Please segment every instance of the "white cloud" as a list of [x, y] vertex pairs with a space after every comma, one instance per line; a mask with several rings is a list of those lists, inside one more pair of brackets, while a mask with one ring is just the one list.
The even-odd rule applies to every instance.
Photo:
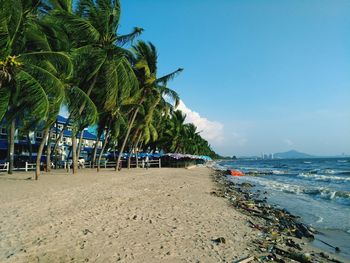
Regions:
[[223, 143], [224, 137], [223, 135], [224, 131], [224, 126], [222, 123], [215, 121], [208, 120], [207, 118], [200, 116], [200, 114], [190, 109], [185, 105], [183, 101], [180, 101], [179, 106], [176, 108], [186, 114], [186, 122], [189, 123], [193, 123], [201, 133], [200, 133], [202, 137], [212, 144], [219, 145]]

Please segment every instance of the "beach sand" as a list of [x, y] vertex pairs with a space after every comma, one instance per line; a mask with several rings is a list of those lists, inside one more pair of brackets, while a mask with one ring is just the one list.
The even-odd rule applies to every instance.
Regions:
[[[249, 255], [249, 244], [256, 236], [256, 232], [249, 227], [247, 221], [248, 217], [229, 207], [227, 200], [210, 194], [216, 187], [210, 175], [211, 171], [207, 168], [181, 169], [156, 168], [147, 170], [141, 169], [124, 170], [118, 173], [112, 170], [104, 170], [99, 173], [91, 169], [80, 170], [76, 176], [60, 171], [42, 175], [38, 181], [25, 180], [34, 175], [30, 173], [19, 173], [12, 175], [0, 175], [0, 262], [229, 262]], [[217, 244], [211, 240], [223, 237], [226, 242]]]

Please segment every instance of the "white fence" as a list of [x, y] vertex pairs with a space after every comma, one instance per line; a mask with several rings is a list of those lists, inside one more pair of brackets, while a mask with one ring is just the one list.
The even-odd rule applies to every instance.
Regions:
[[[151, 160], [148, 162], [148, 167], [155, 166], [159, 166], [157, 167], [161, 168], [161, 159], [157, 159], [159, 160]], [[144, 168], [147, 166], [147, 164], [143, 159], [141, 165], [141, 167]]]
[[9, 168], [9, 164], [7, 161], [6, 163], [0, 164], [0, 172], [7, 172]]
[[[27, 172], [28, 171], [35, 170], [36, 166], [36, 164], [35, 163], [31, 163], [25, 162], [25, 166], [23, 167], [14, 167], [13, 170], [16, 171], [23, 171]], [[7, 162], [3, 164], [0, 164], [0, 172], [8, 172], [9, 168], [9, 163]]]
[[[161, 159], [157, 159], [159, 160], [151, 160], [147, 163], [146, 164], [145, 160], [130, 163], [130, 167], [147, 168], [153, 166], [155, 166], [161, 168]], [[25, 162], [25, 166], [23, 167], [16, 167], [12, 170], [17, 171], [26, 171], [24, 172], [35, 170], [36, 166], [36, 163], [31, 163]], [[100, 168], [115, 168], [116, 166], [116, 162], [101, 162]], [[3, 164], [0, 164], [0, 172], [8, 172], [9, 167], [9, 163], [7, 162]], [[80, 168], [92, 168], [92, 162], [87, 162], [82, 164], [81, 164]], [[64, 162], [64, 164], [63, 168], [68, 171], [70, 171], [71, 166], [71, 162]], [[129, 161], [127, 160], [122, 160], [120, 161], [126, 163]]]
[[[141, 160], [143, 161], [138, 161], [130, 162], [130, 167], [141, 168], [146, 168], [147, 166], [145, 160]], [[116, 166], [116, 162], [102, 162], [101, 160], [100, 168], [115, 168]], [[148, 167], [155, 166], [161, 168], [161, 159], [157, 159], [159, 160], [150, 160], [148, 163]], [[85, 162], [84, 168], [92, 168], [92, 162], [87, 162], [86, 164]], [[124, 159], [120, 161], [123, 163], [128, 163], [128, 159]], [[94, 166], [97, 167], [97, 164]]]
[[25, 164], [25, 168], [24, 169], [26, 172], [30, 170], [35, 170], [36, 168], [36, 163], [30, 163], [26, 162]]

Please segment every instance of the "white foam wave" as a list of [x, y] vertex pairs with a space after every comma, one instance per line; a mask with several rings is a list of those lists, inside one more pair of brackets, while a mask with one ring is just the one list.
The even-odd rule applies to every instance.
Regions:
[[299, 195], [300, 194], [304, 194], [309, 195], [316, 196], [323, 199], [330, 200], [336, 200], [340, 199], [350, 201], [350, 192], [344, 191], [335, 191], [326, 187], [307, 187], [299, 185], [291, 184], [287, 184], [276, 182], [269, 181], [265, 180], [259, 180], [259, 184], [271, 189], [287, 193], [295, 194]]
[[315, 222], [317, 223], [321, 223], [325, 220], [324, 219], [323, 217], [319, 217], [317, 221]]
[[272, 173], [275, 174], [287, 174], [287, 172], [286, 171], [278, 170], [273, 170]]
[[299, 177], [316, 180], [319, 181], [328, 181], [326, 182], [333, 181], [346, 182], [350, 182], [350, 177], [334, 176], [318, 174], [310, 173], [301, 173], [297, 175]]

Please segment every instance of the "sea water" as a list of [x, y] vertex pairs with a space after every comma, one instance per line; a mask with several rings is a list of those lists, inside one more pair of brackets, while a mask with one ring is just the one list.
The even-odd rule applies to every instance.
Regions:
[[293, 214], [301, 217], [301, 221], [314, 227], [322, 233], [315, 240], [314, 245], [319, 246], [329, 251], [335, 251], [331, 248], [318, 240], [324, 241], [334, 246], [340, 247], [342, 256], [350, 259], [350, 158], [318, 158], [316, 159], [288, 159], [258, 160], [248, 160], [240, 159], [232, 161], [221, 161], [218, 164], [221, 169], [237, 169], [246, 173], [265, 174], [269, 175], [264, 175], [237, 177], [231, 177], [230, 180], [236, 181], [247, 181], [255, 185], [254, 190], [260, 190], [267, 198], [269, 202], [284, 208]]

